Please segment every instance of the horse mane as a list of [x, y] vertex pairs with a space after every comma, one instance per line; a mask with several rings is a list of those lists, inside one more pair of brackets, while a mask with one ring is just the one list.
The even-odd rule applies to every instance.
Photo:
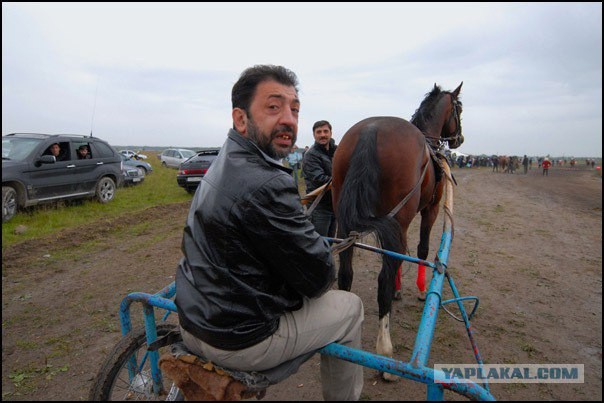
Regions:
[[[441, 97], [447, 94], [451, 94], [451, 92], [441, 90], [441, 88], [435, 84], [435, 85], [431, 92], [427, 93], [425, 98], [413, 115], [410, 122], [423, 132], [427, 128], [428, 122], [430, 122], [435, 112], [436, 106]], [[461, 105], [461, 101], [457, 98], [457, 102]]]
[[427, 124], [432, 118], [435, 111], [435, 107], [440, 99], [446, 92], [441, 90], [441, 88], [435, 84], [435, 85], [431, 92], [427, 93], [424, 99], [421, 103], [419, 107], [415, 112], [412, 117], [410, 122], [413, 124], [423, 132], [427, 128]]

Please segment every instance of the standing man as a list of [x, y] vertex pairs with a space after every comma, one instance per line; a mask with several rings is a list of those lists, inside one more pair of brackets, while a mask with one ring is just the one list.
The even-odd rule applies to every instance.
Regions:
[[492, 172], [499, 172], [499, 157], [494, 155], [491, 158], [492, 163], [493, 167]]
[[550, 168], [552, 164], [550, 160], [546, 157], [543, 161], [541, 165], [542, 165], [543, 171], [542, 176], [548, 176], [549, 174], [549, 168]]
[[292, 174], [296, 188], [298, 188], [299, 169], [299, 165], [302, 158], [298, 151], [298, 147], [294, 145], [291, 151], [286, 158], [289, 165], [292, 170]]
[[[337, 147], [332, 137], [332, 126], [327, 120], [319, 120], [313, 126], [313, 134], [315, 141], [314, 145], [304, 154], [303, 165], [302, 169], [306, 184], [306, 193], [309, 193], [330, 181], [332, 176], [332, 160]], [[325, 193], [311, 214], [311, 220], [314, 225], [317, 232], [323, 236], [334, 237], [336, 233], [336, 221], [333, 209], [331, 197], [331, 189]]]
[[[258, 65], [245, 70], [232, 88], [232, 112], [233, 126], [219, 154], [201, 183], [193, 199], [184, 230], [182, 244], [183, 256], [176, 271], [176, 304], [184, 343], [192, 351], [221, 366], [242, 371], [263, 371], [295, 358], [314, 352], [333, 342], [361, 349], [361, 328], [364, 317], [362, 301], [354, 293], [330, 289], [335, 279], [334, 261], [329, 243], [317, 233], [305, 214], [289, 168], [283, 166], [280, 160], [288, 155], [296, 141], [300, 106], [297, 76], [282, 66]], [[363, 366], [321, 354], [321, 373], [323, 397], [327, 400], [359, 400], [363, 385]]]
[[528, 170], [529, 160], [527, 156], [528, 155], [524, 155], [522, 162], [524, 171], [524, 174], [527, 174]]

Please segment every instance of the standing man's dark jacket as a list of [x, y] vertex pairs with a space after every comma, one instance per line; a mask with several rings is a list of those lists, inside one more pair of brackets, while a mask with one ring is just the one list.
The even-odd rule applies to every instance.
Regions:
[[[303, 173], [306, 185], [306, 193], [309, 193], [327, 183], [332, 177], [332, 164], [333, 156], [337, 147], [333, 138], [329, 142], [329, 150], [326, 150], [324, 146], [316, 142], [309, 150], [305, 152], [303, 160]], [[322, 197], [316, 208], [331, 211], [333, 211], [332, 204], [331, 191], [327, 191]]]
[[334, 263], [328, 242], [318, 235], [305, 215], [289, 169], [268, 157], [253, 144], [234, 130], [230, 130], [226, 141], [197, 190], [188, 216], [182, 242], [183, 257], [180, 261], [176, 276], [176, 302], [180, 323], [186, 330], [210, 345], [225, 350], [238, 350], [257, 344], [275, 332], [279, 324], [279, 317], [302, 306], [303, 297], [316, 297], [327, 291], [335, 279]]

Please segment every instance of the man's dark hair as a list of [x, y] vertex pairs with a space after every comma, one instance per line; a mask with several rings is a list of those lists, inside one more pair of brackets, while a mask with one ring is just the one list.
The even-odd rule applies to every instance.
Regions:
[[320, 120], [320, 121], [315, 122], [312, 129], [314, 134], [315, 129], [322, 126], [326, 125], [329, 127], [330, 131], [332, 131], [332, 127], [330, 123], [328, 121], [324, 120]]
[[282, 66], [266, 65], [256, 65], [244, 70], [237, 82], [234, 85], [232, 89], [232, 108], [240, 108], [246, 111], [249, 117], [249, 107], [258, 84], [265, 81], [272, 80], [287, 86], [293, 86], [298, 93], [298, 81], [297, 76], [293, 72]]

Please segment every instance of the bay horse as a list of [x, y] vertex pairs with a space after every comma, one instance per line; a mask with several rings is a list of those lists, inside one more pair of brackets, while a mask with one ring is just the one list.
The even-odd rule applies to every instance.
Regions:
[[[458, 148], [464, 140], [461, 130], [462, 103], [458, 98], [463, 82], [453, 92], [443, 91], [436, 84], [421, 103], [409, 122], [401, 118], [386, 116], [367, 118], [353, 125], [344, 135], [334, 155], [332, 170], [332, 199], [338, 226], [338, 237], [349, 239], [351, 234], [375, 232], [381, 248], [402, 254], [407, 254], [407, 229], [417, 213], [421, 213], [420, 238], [416, 256], [424, 261], [428, 255], [431, 229], [439, 213], [439, 206], [445, 183], [435, 150], [442, 152], [446, 142], [450, 148]], [[393, 299], [400, 283], [400, 264], [398, 259], [384, 255], [378, 282], [379, 328], [376, 344], [377, 354], [392, 357], [393, 351], [389, 328], [389, 318]], [[352, 249], [348, 248], [340, 252], [338, 279], [338, 288], [350, 291], [353, 279], [352, 260]], [[418, 288], [425, 293], [425, 267], [418, 267]], [[394, 380], [398, 377], [388, 373], [382, 373], [385, 380]]]

